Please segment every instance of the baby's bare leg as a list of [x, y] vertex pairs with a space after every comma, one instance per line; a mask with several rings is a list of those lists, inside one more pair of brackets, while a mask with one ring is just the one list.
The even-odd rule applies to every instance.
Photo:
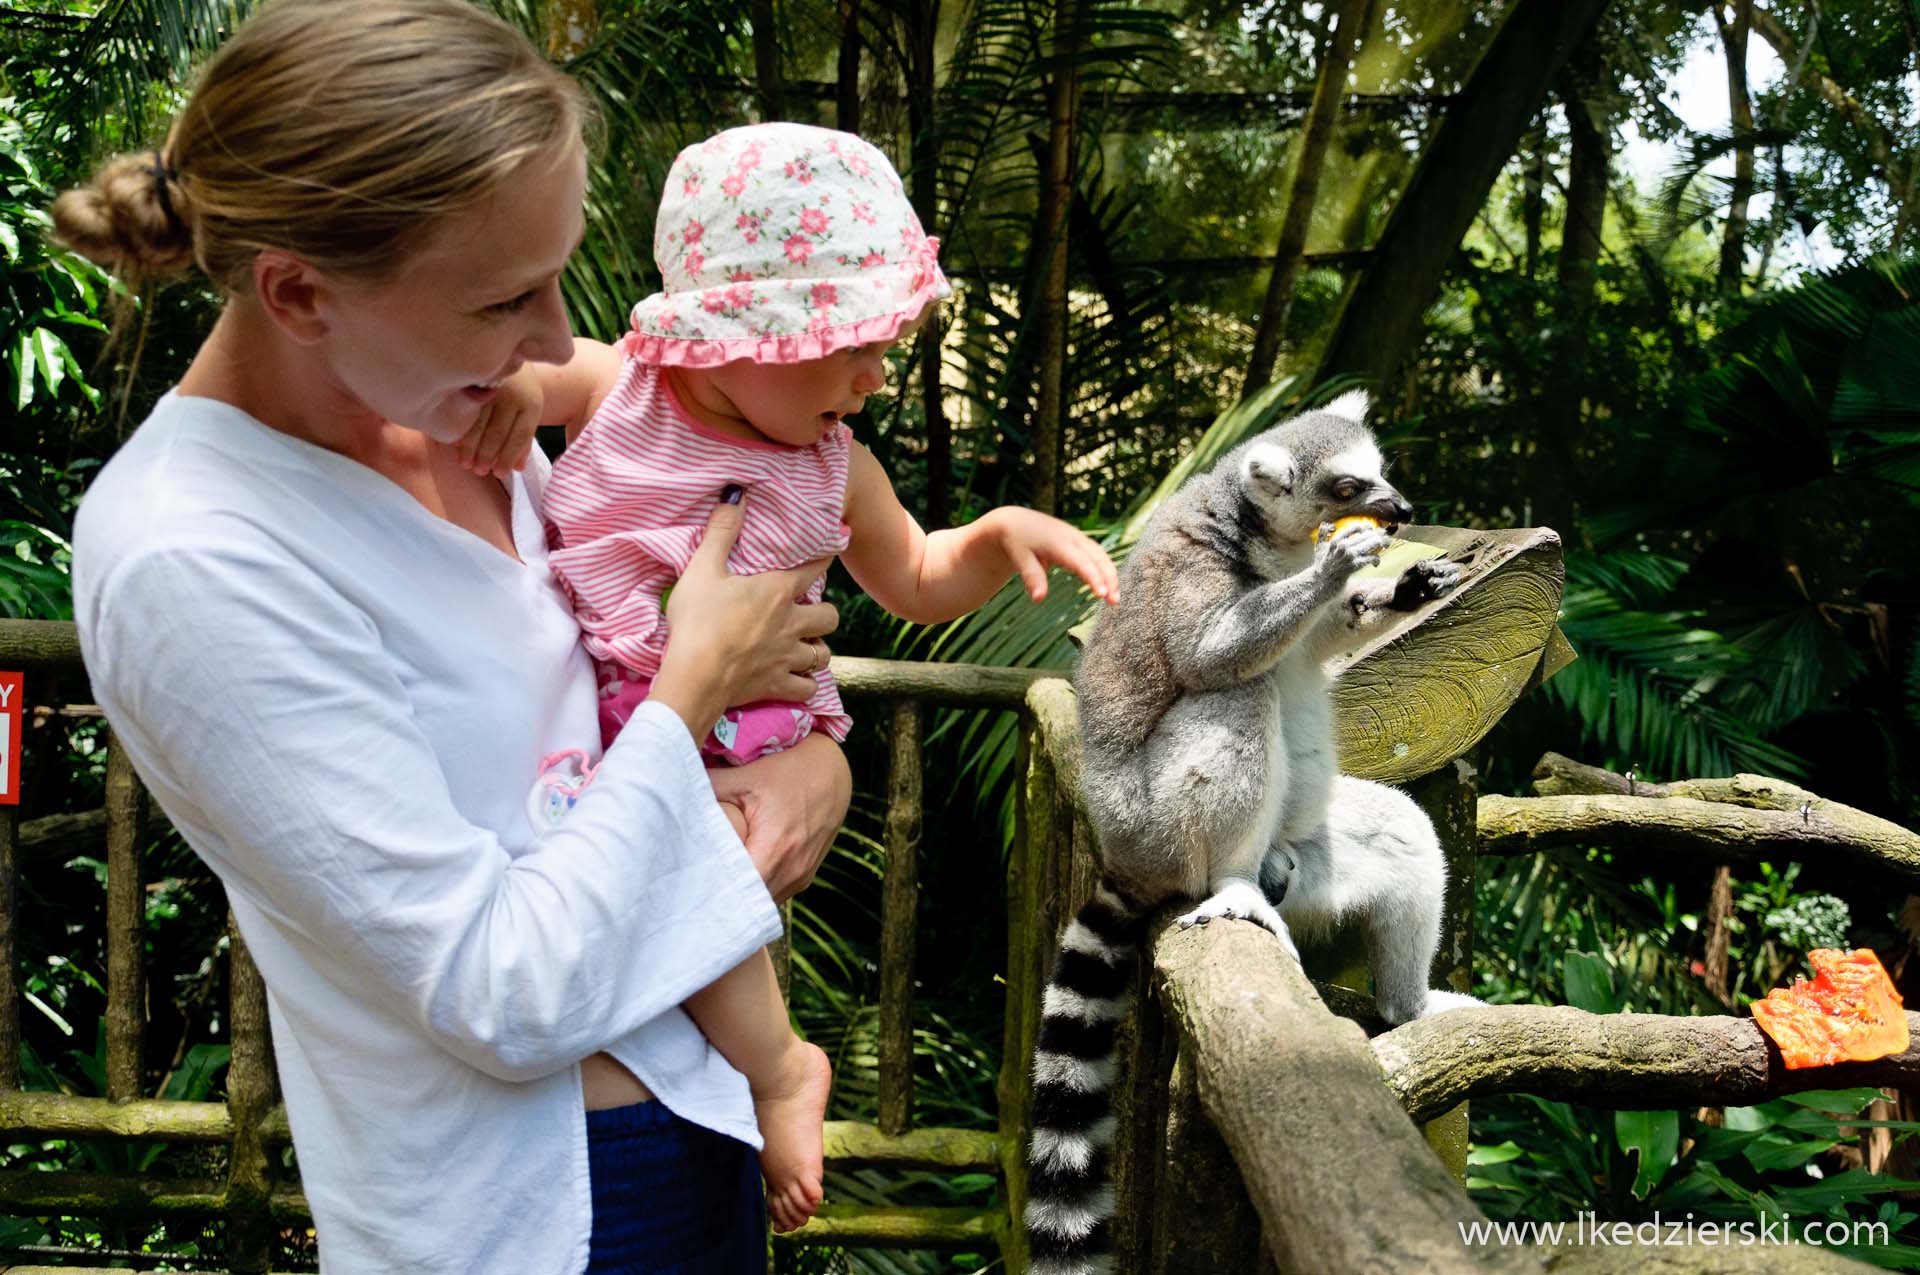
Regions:
[[[766, 1181], [769, 1214], [775, 1230], [788, 1231], [805, 1224], [822, 1200], [822, 1124], [832, 1076], [828, 1060], [820, 1048], [802, 1041], [793, 1032], [768, 953], [763, 948], [687, 1000], [684, 1007], [714, 1047], [749, 1080], [764, 1145], [760, 1157]], [[721, 804], [737, 832], [744, 836], [746, 823], [737, 805]]]

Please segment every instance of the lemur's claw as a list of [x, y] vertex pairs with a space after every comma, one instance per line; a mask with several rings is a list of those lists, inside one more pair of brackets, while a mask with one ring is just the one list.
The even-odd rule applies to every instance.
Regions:
[[1456, 588], [1463, 577], [1463, 571], [1458, 563], [1442, 558], [1418, 560], [1405, 570], [1398, 581], [1391, 604], [1396, 610], [1409, 610], [1445, 596]]

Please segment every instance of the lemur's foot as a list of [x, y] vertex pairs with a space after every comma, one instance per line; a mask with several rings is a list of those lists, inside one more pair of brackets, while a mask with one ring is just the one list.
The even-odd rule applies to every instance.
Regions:
[[823, 1198], [823, 1122], [831, 1084], [831, 1066], [824, 1052], [813, 1044], [796, 1041], [776, 1076], [766, 1077], [764, 1085], [756, 1085], [754, 1096], [756, 1116], [764, 1144], [759, 1156], [766, 1183], [768, 1214], [774, 1230], [784, 1232], [800, 1228], [814, 1215]]
[[1382, 995], [1376, 999], [1376, 1007], [1382, 1018], [1393, 1027], [1451, 1009], [1484, 1007], [1485, 1002], [1471, 996], [1443, 989], [1421, 989], [1416, 996], [1391, 997]]
[[1445, 596], [1458, 586], [1464, 574], [1460, 564], [1445, 558], [1432, 558], [1414, 562], [1400, 576], [1390, 603], [1392, 608], [1398, 610], [1411, 610], [1428, 602]]
[[1230, 881], [1190, 912], [1178, 918], [1177, 923], [1182, 930], [1195, 925], [1205, 925], [1216, 918], [1249, 920], [1272, 932], [1297, 962], [1299, 955], [1286, 924], [1272, 905], [1255, 885], [1242, 881]]

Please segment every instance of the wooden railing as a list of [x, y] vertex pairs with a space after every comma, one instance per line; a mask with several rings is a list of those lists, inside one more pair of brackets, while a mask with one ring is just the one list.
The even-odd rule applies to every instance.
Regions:
[[[0, 807], [0, 1134], [14, 1142], [36, 1138], [129, 1139], [226, 1147], [229, 1168], [224, 1179], [122, 1177], [74, 1171], [0, 1170], [0, 1213], [107, 1219], [186, 1219], [224, 1224], [227, 1264], [234, 1273], [267, 1271], [278, 1228], [311, 1225], [310, 1211], [296, 1184], [276, 1181], [273, 1165], [290, 1138], [284, 1107], [277, 1103], [263, 984], [229, 918], [230, 1058], [225, 1103], [162, 1100], [146, 1096], [140, 1074], [146, 1036], [142, 851], [167, 829], [107, 731], [103, 809], [21, 821], [13, 807]], [[913, 1169], [1004, 1176], [1020, 1140], [1006, 1113], [998, 1130], [915, 1127], [913, 1116], [913, 968], [918, 899], [918, 845], [923, 809], [922, 745], [928, 708], [1020, 709], [1038, 674], [1017, 670], [841, 658], [832, 667], [847, 698], [867, 703], [866, 723], [889, 734], [881, 914], [877, 1124], [830, 1121], [823, 1132], [829, 1169]], [[98, 850], [104, 842], [106, 863], [106, 1096], [23, 1091], [20, 1086], [21, 992], [15, 941], [20, 872]], [[995, 1248], [1010, 1235], [1006, 1208], [880, 1208], [828, 1203], [810, 1224], [779, 1243], [852, 1247]], [[26, 670], [28, 703], [42, 715], [88, 716], [78, 642], [71, 624], [0, 620], [0, 668]], [[1034, 968], [1052, 939], [1014, 916], [1009, 938], [1009, 967]], [[1024, 1092], [1024, 1059], [1009, 1053], [1001, 1092]], [[1018, 997], [1009, 997], [1009, 1023], [1019, 1018]], [[1016, 851], [1015, 878], [1025, 872]]]

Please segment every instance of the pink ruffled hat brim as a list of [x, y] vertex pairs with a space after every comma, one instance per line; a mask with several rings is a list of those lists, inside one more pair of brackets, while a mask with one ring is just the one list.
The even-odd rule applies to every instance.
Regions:
[[[951, 286], [937, 266], [908, 261], [893, 268], [902, 275], [928, 275], [901, 303], [881, 313], [802, 332], [783, 332], [723, 339], [679, 336], [660, 330], [678, 315], [702, 310], [708, 297], [726, 293], [731, 284], [679, 294], [656, 293], [639, 302], [632, 311], [631, 326], [620, 343], [624, 353], [655, 365], [703, 368], [744, 360], [766, 364], [790, 364], [821, 358], [847, 348], [893, 341], [933, 303], [951, 295]], [[852, 279], [834, 277], [817, 282], [852, 283]], [[929, 238], [929, 257], [938, 242]]]

